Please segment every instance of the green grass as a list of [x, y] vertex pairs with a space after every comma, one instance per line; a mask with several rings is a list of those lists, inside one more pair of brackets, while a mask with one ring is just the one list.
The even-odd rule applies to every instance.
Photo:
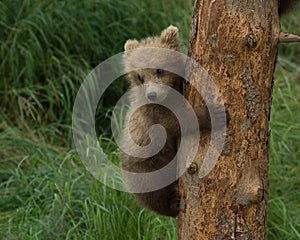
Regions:
[[[130, 195], [108, 188], [93, 178], [83, 165], [74, 149], [71, 132], [71, 118], [74, 99], [79, 86], [87, 73], [101, 61], [121, 51], [126, 40], [130, 38], [139, 38], [158, 33], [170, 24], [178, 25], [185, 51], [186, 51], [192, 5], [192, 0], [189, 5], [184, 1], [143, 1], [131, 0], [127, 1], [89, 0], [44, 1], [38, 0], [5, 0], [0, 2], [0, 186], [0, 239], [176, 239], [176, 220], [158, 216], [138, 207]], [[270, 189], [268, 219], [268, 239], [300, 239], [300, 191], [299, 186], [300, 160], [300, 94], [299, 43], [281, 46], [279, 56], [273, 100], [271, 125], [272, 129], [270, 169]], [[112, 85], [99, 104], [97, 115], [97, 127], [103, 146], [113, 162], [118, 162], [116, 145], [111, 139], [107, 126], [113, 101], [120, 97], [127, 85], [124, 80]], [[293, 16], [284, 20], [283, 27], [286, 31], [299, 32], [299, 17]]]

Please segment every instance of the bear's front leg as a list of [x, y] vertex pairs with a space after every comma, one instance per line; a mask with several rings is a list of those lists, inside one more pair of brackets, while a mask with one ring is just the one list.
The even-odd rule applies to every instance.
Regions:
[[214, 120], [216, 129], [220, 129], [227, 126], [229, 122], [229, 115], [227, 111], [225, 110], [224, 112], [224, 107], [220, 105], [207, 105], [209, 106], [202, 105], [204, 106], [194, 107], [194, 108], [198, 121], [200, 129], [206, 129], [211, 130], [212, 123], [211, 121], [211, 117], [214, 117]]
[[151, 192], [141, 193], [135, 194], [135, 195], [137, 199], [140, 203], [143, 206], [161, 215], [172, 217], [176, 217], [177, 216], [179, 212], [179, 208], [180, 198], [179, 193], [175, 188], [175, 184], [172, 184], [162, 189]]

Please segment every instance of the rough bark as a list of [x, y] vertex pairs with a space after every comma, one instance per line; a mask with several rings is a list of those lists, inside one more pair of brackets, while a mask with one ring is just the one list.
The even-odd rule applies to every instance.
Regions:
[[[181, 178], [179, 182], [179, 188], [181, 196], [181, 210], [178, 222], [178, 239], [198, 239], [202, 240], [221, 239], [240, 239], [263, 240], [266, 234], [266, 217], [268, 194], [268, 157], [270, 132], [268, 126], [272, 96], [273, 76], [277, 54], [279, 29], [278, 0], [266, 0], [262, 1], [252, 0], [242, 1], [220, 0], [216, 1], [208, 0], [196, 0], [194, 8], [192, 23], [190, 32], [189, 55], [198, 61], [203, 68], [208, 72], [219, 89], [230, 117], [230, 121], [227, 131], [226, 142], [223, 150], [216, 165], [206, 177], [200, 179], [197, 171], [200, 167], [210, 140], [209, 133], [202, 133], [197, 156], [192, 166]], [[186, 96], [192, 105], [196, 105], [199, 100], [194, 88], [186, 86]]]

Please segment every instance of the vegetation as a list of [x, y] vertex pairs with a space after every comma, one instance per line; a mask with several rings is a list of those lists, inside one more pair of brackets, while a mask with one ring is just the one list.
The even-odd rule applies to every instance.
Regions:
[[[170, 24], [176, 25], [180, 28], [182, 41], [185, 51], [187, 46], [192, 7], [192, 1], [152, 1], [68, 0], [64, 1], [18, 0], [5, 0], [0, 2], [0, 155], [0, 239], [176, 239], [176, 220], [158, 216], [138, 207], [130, 195], [108, 188], [93, 178], [85, 168], [74, 149], [71, 131], [71, 119], [73, 103], [78, 89], [85, 75], [103, 60], [123, 50], [124, 42], [129, 38], [139, 38], [158, 33]], [[300, 239], [300, 191], [299, 186], [300, 160], [300, 134], [299, 75], [300, 51], [299, 44], [281, 46], [278, 63], [273, 100], [271, 126], [272, 130], [270, 170], [270, 189], [268, 219], [268, 239]], [[118, 161], [117, 148], [106, 126], [109, 121], [109, 113], [113, 106], [113, 102], [121, 96], [127, 86], [124, 81], [120, 80], [109, 88], [103, 99], [99, 103], [99, 110], [97, 114], [97, 127], [103, 147], [113, 161]], [[300, 28], [300, 19], [297, 15], [284, 19], [282, 26], [288, 31], [297, 32]]]

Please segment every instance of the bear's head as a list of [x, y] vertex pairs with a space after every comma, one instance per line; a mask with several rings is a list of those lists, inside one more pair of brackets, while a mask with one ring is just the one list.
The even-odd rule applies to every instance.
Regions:
[[[161, 32], [160, 36], [156, 37], [151, 37], [138, 41], [134, 39], [132, 40], [128, 40], [125, 45], [124, 64], [127, 75], [132, 88], [136, 86], [142, 86], [144, 95], [149, 101], [158, 103], [163, 101], [168, 95], [168, 88], [161, 87], [163, 84], [180, 92], [182, 91], [182, 78], [171, 71], [167, 71], [166, 69], [183, 69], [184, 65], [178, 54], [174, 54], [175, 51], [180, 52], [180, 47], [178, 33], [178, 29], [172, 25]], [[174, 50], [172, 51], [166, 51], [168, 50]]]

